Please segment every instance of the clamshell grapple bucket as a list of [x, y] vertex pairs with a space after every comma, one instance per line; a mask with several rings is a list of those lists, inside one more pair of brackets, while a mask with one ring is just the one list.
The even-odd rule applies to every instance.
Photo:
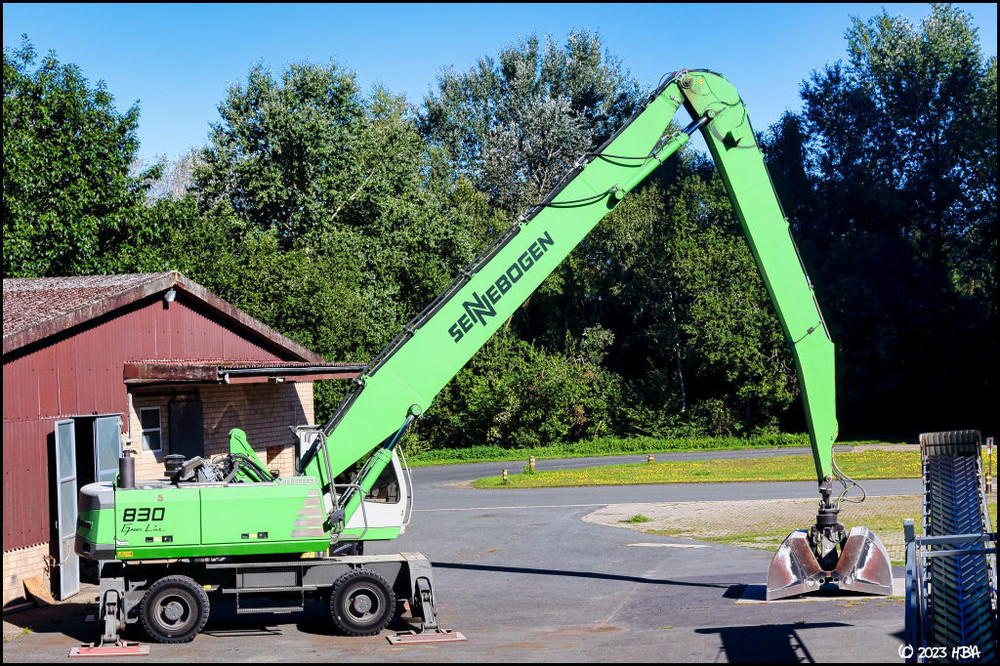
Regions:
[[832, 549], [824, 556], [818, 557], [810, 532], [805, 530], [794, 531], [785, 539], [772, 558], [768, 572], [766, 598], [770, 601], [817, 591], [824, 585], [830, 583], [837, 585], [840, 590], [887, 596], [892, 593], [892, 575], [891, 562], [884, 546], [875, 534], [865, 527], [853, 527], [838, 545], [839, 556], [836, 549]]

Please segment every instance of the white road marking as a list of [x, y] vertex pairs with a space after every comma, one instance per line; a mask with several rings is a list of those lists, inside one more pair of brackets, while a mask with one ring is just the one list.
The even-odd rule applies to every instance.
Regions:
[[608, 506], [605, 502], [598, 504], [572, 504], [550, 505], [532, 505], [510, 506], [461, 507], [451, 508], [419, 509], [414, 509], [413, 512], [457, 511], [473, 511], [496, 510], [506, 510], [537, 509], [558, 508], [601, 507]]
[[627, 546], [647, 547], [679, 548], [708, 548], [708, 545], [688, 544], [657, 543], [656, 543], [632, 543]]

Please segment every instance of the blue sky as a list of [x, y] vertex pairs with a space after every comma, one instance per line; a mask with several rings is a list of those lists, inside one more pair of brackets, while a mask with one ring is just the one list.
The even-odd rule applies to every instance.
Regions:
[[[800, 109], [799, 85], [812, 71], [847, 56], [844, 36], [853, 15], [866, 20], [885, 11], [904, 15], [915, 25], [930, 12], [928, 4], [648, 4], [595, 3], [591, 4], [244, 4], [3, 4], [3, 47], [17, 47], [24, 32], [40, 54], [53, 49], [60, 61], [77, 64], [92, 83], [103, 79], [121, 111], [139, 102], [141, 159], [171, 158], [206, 143], [210, 123], [218, 120], [217, 108], [230, 83], [243, 82], [251, 66], [261, 62], [279, 73], [289, 62], [335, 63], [356, 72], [365, 93], [378, 83], [419, 105], [443, 68], [469, 69], [482, 56], [493, 55], [527, 35], [550, 35], [561, 44], [572, 29], [598, 31], [606, 48], [643, 84], [655, 84], [664, 72], [701, 66], [723, 73], [740, 91], [757, 129], [766, 129], [786, 109]], [[973, 17], [985, 55], [996, 55], [997, 4], [957, 4]]]

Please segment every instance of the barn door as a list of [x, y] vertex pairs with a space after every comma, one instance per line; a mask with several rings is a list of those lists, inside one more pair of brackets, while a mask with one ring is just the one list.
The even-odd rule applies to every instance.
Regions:
[[77, 487], [74, 421], [70, 419], [55, 422], [55, 455], [57, 499], [57, 519], [56, 523], [58, 544], [58, 599], [64, 600], [80, 592], [79, 560], [74, 550], [77, 515]]

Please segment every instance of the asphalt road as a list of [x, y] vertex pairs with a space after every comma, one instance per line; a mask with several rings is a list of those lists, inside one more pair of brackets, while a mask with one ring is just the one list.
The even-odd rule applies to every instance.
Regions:
[[[150, 656], [117, 660], [245, 662], [255, 661], [616, 662], [898, 662], [904, 624], [902, 599], [828, 595], [805, 600], [763, 603], [764, 586], [770, 555], [766, 552], [653, 535], [583, 521], [588, 513], [612, 503], [815, 498], [815, 483], [679, 485], [479, 491], [464, 482], [514, 465], [500, 463], [414, 469], [415, 509], [407, 532], [395, 541], [367, 547], [367, 553], [419, 551], [433, 561], [440, 626], [463, 633], [467, 641], [392, 647], [386, 638], [407, 626], [396, 622], [379, 637], [351, 638], [333, 635], [325, 608], [317, 602], [298, 615], [236, 616], [225, 603], [214, 605], [206, 630], [188, 645], [151, 645]], [[93, 597], [54, 607], [5, 616], [4, 662], [64, 661], [72, 647], [98, 639], [100, 626], [83, 622]], [[920, 480], [865, 483], [870, 495], [920, 493]], [[584, 460], [538, 461], [546, 468], [592, 464]], [[644, 456], [627, 456], [628, 461], [646, 460]]]

